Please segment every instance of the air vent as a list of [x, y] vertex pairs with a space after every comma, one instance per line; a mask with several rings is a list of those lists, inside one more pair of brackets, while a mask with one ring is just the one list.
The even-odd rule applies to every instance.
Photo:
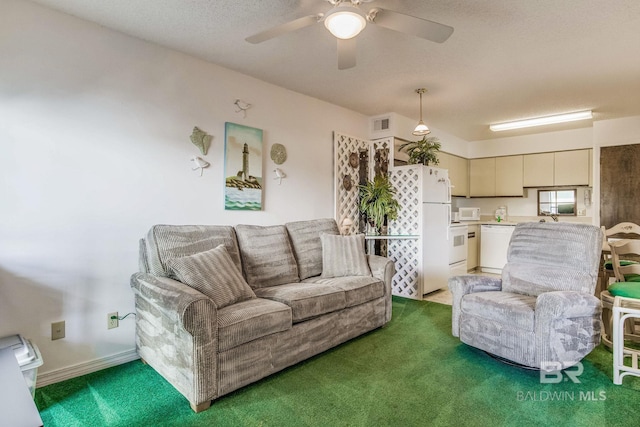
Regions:
[[397, 135], [398, 117], [396, 113], [390, 112], [374, 116], [369, 118], [369, 139], [377, 139], [397, 136], [399, 137], [402, 135]]
[[378, 119], [374, 120], [374, 124], [373, 129], [374, 132], [384, 131], [389, 129], [389, 123], [390, 119], [388, 118], [381, 118], [383, 119]]

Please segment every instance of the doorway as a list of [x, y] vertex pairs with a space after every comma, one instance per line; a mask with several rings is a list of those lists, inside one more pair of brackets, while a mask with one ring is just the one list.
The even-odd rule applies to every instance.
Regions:
[[602, 147], [600, 154], [600, 225], [609, 228], [621, 222], [629, 222], [640, 224], [640, 175], [638, 165], [640, 165], [640, 144]]

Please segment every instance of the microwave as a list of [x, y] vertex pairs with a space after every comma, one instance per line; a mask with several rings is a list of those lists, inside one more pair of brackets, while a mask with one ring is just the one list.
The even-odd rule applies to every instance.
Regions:
[[459, 221], [480, 221], [480, 208], [476, 207], [458, 207]]

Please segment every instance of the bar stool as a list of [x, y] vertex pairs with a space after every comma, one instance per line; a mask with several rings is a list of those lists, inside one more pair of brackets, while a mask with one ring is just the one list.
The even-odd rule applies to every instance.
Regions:
[[640, 240], [621, 240], [610, 244], [612, 256], [612, 263], [617, 282], [610, 285], [607, 292], [614, 297], [612, 317], [613, 371], [613, 381], [615, 385], [620, 385], [624, 376], [629, 375], [640, 376], [640, 367], [638, 362], [640, 354], [640, 349], [637, 345], [633, 347], [625, 345], [627, 342], [640, 343], [640, 264], [620, 265], [620, 255], [640, 255]]
[[[603, 328], [602, 341], [605, 346], [612, 349], [612, 313], [614, 298], [607, 290], [611, 278], [615, 277], [612, 260], [610, 244], [621, 239], [640, 239], [640, 225], [629, 222], [621, 222], [608, 229], [602, 226], [603, 233], [602, 266], [600, 277], [596, 290], [596, 296], [599, 295], [602, 303], [602, 312]], [[638, 263], [631, 259], [623, 259], [621, 263], [626, 265]]]

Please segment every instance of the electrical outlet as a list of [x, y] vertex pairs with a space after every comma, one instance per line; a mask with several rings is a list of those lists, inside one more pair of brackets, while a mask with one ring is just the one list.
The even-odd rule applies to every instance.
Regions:
[[56, 340], [61, 339], [65, 337], [65, 321], [61, 321], [59, 322], [55, 322], [51, 324], [51, 340]]
[[117, 328], [119, 326], [118, 313], [119, 312], [111, 312], [113, 313], [108, 313], [107, 318], [108, 316], [108, 322], [107, 324], [109, 329]]

